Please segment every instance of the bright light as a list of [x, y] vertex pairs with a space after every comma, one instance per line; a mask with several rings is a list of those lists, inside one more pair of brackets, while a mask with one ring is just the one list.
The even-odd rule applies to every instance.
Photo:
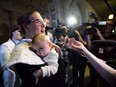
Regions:
[[68, 22], [67, 20], [69, 26], [77, 24], [76, 18], [72, 16], [68, 18]]
[[113, 19], [114, 17], [113, 13], [112, 15], [111, 13], [108, 17], [108, 19]]
[[112, 30], [113, 34], [115, 31], [116, 30]]

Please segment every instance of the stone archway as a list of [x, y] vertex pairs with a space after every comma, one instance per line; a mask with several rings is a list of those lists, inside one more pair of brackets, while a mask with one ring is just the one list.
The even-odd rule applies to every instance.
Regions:
[[49, 13], [49, 17], [51, 20], [51, 25], [54, 27], [56, 27], [58, 23], [58, 20], [59, 18], [63, 18], [63, 14], [61, 6], [61, 2], [58, 0], [48, 0], [50, 1], [47, 0], [46, 1], [48, 5]]

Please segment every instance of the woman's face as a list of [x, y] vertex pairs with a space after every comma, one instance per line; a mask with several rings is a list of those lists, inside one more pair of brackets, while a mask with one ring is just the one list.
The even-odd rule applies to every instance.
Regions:
[[34, 12], [31, 16], [30, 14], [29, 20], [32, 21], [27, 25], [28, 29], [27, 28], [28, 33], [27, 31], [28, 35], [30, 35], [30, 38], [32, 38], [36, 35], [38, 34], [45, 33], [45, 24], [42, 17], [41, 16], [38, 12]]

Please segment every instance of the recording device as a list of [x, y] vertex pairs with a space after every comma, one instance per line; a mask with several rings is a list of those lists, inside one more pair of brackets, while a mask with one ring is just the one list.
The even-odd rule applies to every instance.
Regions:
[[108, 23], [105, 21], [99, 21], [95, 14], [92, 12], [91, 12], [88, 14], [89, 16], [90, 17], [95, 20], [91, 23], [88, 22], [82, 23], [83, 24], [79, 26], [77, 30], [78, 32], [79, 30], [79, 32], [82, 36], [85, 35], [89, 34], [90, 35], [94, 34], [96, 32], [96, 28], [100, 29], [99, 28], [99, 27], [104, 26]]
[[94, 24], [88, 23], [83, 23], [82, 26], [85, 30], [85, 34], [92, 34], [97, 31], [96, 30], [96, 29]]
[[96, 30], [97, 27], [99, 29], [100, 26], [102, 26], [106, 25], [106, 21], [99, 21], [101, 22], [88, 23], [90, 22], [81, 23], [83, 24], [74, 29], [69, 29], [67, 33], [68, 35], [68, 37], [73, 38], [71, 37], [76, 37], [77, 36], [75, 32], [76, 29], [79, 33], [80, 33], [82, 37], [89, 34], [90, 35], [91, 35], [95, 34]]
[[[66, 35], [67, 34], [68, 36], [70, 38], [77, 37], [77, 33], [76, 35], [75, 30], [76, 30], [80, 33], [82, 37], [89, 34], [90, 35], [91, 35], [95, 34], [96, 30], [96, 28], [101, 29], [98, 27], [103, 26], [107, 25], [106, 24], [106, 21], [99, 21], [95, 14], [92, 12], [91, 11], [88, 15], [93, 19], [95, 20], [91, 23], [88, 22], [82, 23], [83, 24], [79, 26], [75, 28], [75, 26], [72, 30], [72, 28], [69, 28], [67, 32], [66, 34], [66, 32], [61, 29], [55, 29], [57, 33], [57, 36]], [[58, 21], [59, 25], [61, 25], [60, 22], [59, 23]], [[65, 34], [63, 33], [65, 32]]]
[[77, 33], [76, 35], [75, 30], [79, 32], [82, 37], [88, 34], [90, 35], [94, 33], [95, 32], [96, 32], [95, 26], [92, 24], [87, 22], [85, 23], [81, 23], [83, 24], [74, 29], [69, 29], [67, 33], [68, 37], [71, 38], [75, 37], [76, 38], [77, 37], [78, 39]]

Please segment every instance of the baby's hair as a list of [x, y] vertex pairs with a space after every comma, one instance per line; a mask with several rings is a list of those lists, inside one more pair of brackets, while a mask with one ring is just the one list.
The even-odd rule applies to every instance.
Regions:
[[51, 42], [49, 37], [47, 35], [43, 34], [38, 34], [34, 36], [32, 40], [32, 44], [33, 44], [38, 40], [46, 41], [51, 43], [52, 45], [52, 42]]

